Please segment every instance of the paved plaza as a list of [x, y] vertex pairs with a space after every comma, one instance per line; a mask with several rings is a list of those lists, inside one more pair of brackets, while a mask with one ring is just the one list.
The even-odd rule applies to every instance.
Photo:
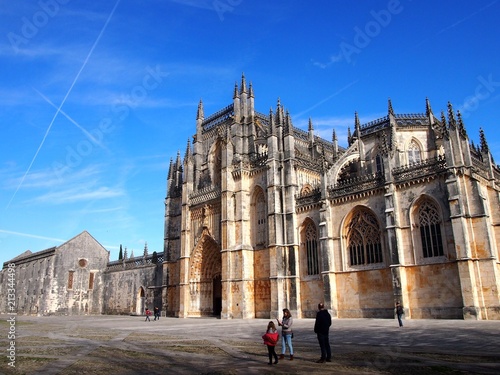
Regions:
[[[226, 375], [247, 374], [468, 374], [500, 374], [500, 321], [426, 320], [406, 320], [404, 328], [399, 328], [396, 320], [380, 319], [334, 319], [330, 335], [333, 354], [332, 363], [316, 363], [320, 356], [319, 348], [313, 329], [314, 319], [294, 319], [294, 360], [290, 361], [288, 355], [276, 365], [268, 365], [267, 351], [260, 338], [268, 324], [268, 319], [239, 320], [224, 320], [213, 318], [198, 318], [180, 319], [163, 317], [158, 321], [145, 322], [142, 316], [88, 316], [36, 317], [16, 316], [15, 326], [8, 322], [10, 315], [0, 315], [0, 341], [4, 350], [0, 362], [0, 374], [124, 374], [222, 374]], [[9, 366], [9, 333], [15, 332], [15, 368]], [[280, 353], [282, 347], [279, 342], [276, 352]]]

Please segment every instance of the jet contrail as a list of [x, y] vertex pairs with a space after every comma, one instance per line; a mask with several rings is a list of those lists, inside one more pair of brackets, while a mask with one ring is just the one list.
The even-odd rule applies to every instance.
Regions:
[[36, 152], [32, 160], [22, 178], [16, 190], [5, 208], [8, 209], [11, 203], [22, 185], [24, 181], [39, 153], [47, 137], [56, 118], [72, 90], [81, 73], [85, 67], [88, 61], [99, 41], [111, 19], [117, 7], [121, 0], [117, 0], [112, 10], [99, 34], [93, 45], [90, 50], [84, 62], [73, 81], [70, 87], [53, 117]]

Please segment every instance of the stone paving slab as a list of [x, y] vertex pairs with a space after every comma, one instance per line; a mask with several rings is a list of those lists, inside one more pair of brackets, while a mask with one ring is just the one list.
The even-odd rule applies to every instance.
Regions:
[[[269, 319], [239, 320], [223, 320], [212, 318], [196, 318], [182, 319], [162, 317], [159, 321], [146, 322], [142, 316], [89, 316], [35, 317], [17, 316], [15, 328], [15, 368], [8, 365], [7, 350], [0, 358], [0, 374], [120, 374], [202, 374], [206, 375], [267, 374], [453, 374], [500, 374], [500, 321], [426, 320], [406, 320], [404, 328], [399, 328], [396, 320], [378, 319], [334, 319], [330, 335], [333, 357], [332, 363], [315, 363], [320, 354], [313, 328], [315, 319], [294, 319], [294, 360], [280, 360], [277, 365], [267, 365], [267, 351], [261, 340]], [[0, 343], [3, 348], [8, 349], [10, 344], [8, 337], [10, 326], [7, 315], [0, 315]], [[282, 347], [279, 342], [276, 352], [280, 353]]]

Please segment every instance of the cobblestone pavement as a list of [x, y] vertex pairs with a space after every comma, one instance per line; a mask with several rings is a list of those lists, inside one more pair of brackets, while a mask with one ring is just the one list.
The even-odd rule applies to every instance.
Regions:
[[[261, 339], [267, 325], [268, 319], [240, 320], [222, 320], [213, 318], [181, 319], [163, 317], [158, 321], [145, 322], [143, 317], [125, 316], [112, 316], [16, 317], [15, 330], [15, 368], [10, 366], [8, 333], [13, 331], [6, 315], [0, 315], [0, 342], [4, 350], [0, 362], [0, 374], [120, 374], [222, 374], [226, 375], [247, 374], [430, 374], [500, 374], [500, 321], [424, 320], [406, 320], [404, 328], [398, 328], [396, 320], [378, 319], [334, 319], [330, 335], [333, 354], [332, 363], [315, 363], [319, 358], [319, 347], [313, 331], [314, 319], [294, 319], [294, 360], [284, 359], [276, 365], [268, 365], [267, 351]], [[276, 350], [279, 354], [282, 348], [280, 342]]]

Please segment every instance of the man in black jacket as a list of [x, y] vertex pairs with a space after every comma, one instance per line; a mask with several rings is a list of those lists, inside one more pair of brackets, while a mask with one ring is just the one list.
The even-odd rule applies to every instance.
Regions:
[[325, 310], [323, 303], [319, 303], [315, 322], [314, 331], [317, 335], [317, 336], [321, 351], [321, 358], [316, 362], [318, 363], [331, 362], [331, 350], [329, 340], [329, 329], [331, 325], [331, 316], [327, 310]]

